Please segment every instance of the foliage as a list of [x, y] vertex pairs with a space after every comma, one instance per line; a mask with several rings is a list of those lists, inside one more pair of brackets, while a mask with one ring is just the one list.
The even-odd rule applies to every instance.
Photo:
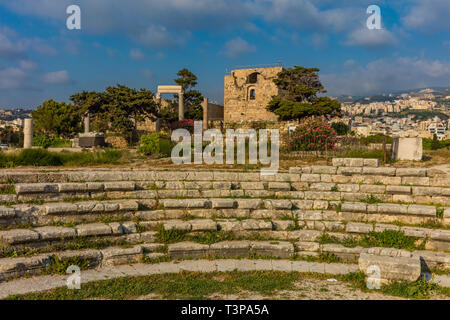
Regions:
[[104, 92], [83, 92], [70, 96], [71, 101], [85, 113], [88, 112], [91, 116], [95, 128], [100, 131], [109, 131], [121, 134], [124, 137], [128, 138], [132, 132], [136, 131], [136, 123], [148, 119], [155, 120], [158, 113], [157, 106], [152, 92], [145, 89], [135, 90], [122, 85], [118, 84], [114, 87], [107, 87]]
[[372, 135], [365, 137], [360, 137], [359, 139], [360, 143], [365, 144], [363, 145], [368, 145], [372, 143], [378, 143], [376, 144], [383, 143], [385, 137], [387, 145], [392, 143], [392, 138], [389, 136], [381, 134], [374, 134], [376, 135]]
[[53, 100], [43, 101], [43, 104], [33, 111], [32, 114], [34, 125], [34, 129], [36, 133], [48, 136], [55, 136], [68, 138], [73, 137], [76, 133], [81, 132], [81, 126], [82, 114], [80, 110], [77, 106], [63, 102], [57, 102]]
[[139, 152], [146, 155], [152, 155], [159, 154], [160, 150], [160, 133], [154, 133], [152, 134], [142, 135], [140, 141], [140, 145], [138, 148], [138, 152]]
[[90, 264], [92, 263], [91, 259], [87, 259], [77, 256], [70, 258], [60, 258], [56, 256], [52, 256], [51, 258], [50, 265], [46, 271], [49, 273], [54, 274], [66, 274], [68, 267], [74, 265], [78, 266], [81, 270], [88, 269]]
[[[450, 139], [440, 141], [434, 142], [434, 139], [424, 138], [422, 139], [423, 143], [423, 149], [426, 150], [435, 150], [439, 149], [450, 148]], [[436, 149], [433, 149], [432, 147], [433, 143]]]
[[347, 135], [350, 131], [350, 129], [348, 125], [342, 122], [336, 122], [332, 123], [332, 128], [336, 131], [337, 135], [342, 136], [343, 136]]
[[286, 146], [291, 151], [314, 151], [335, 150], [336, 136], [336, 132], [324, 118], [320, 117], [313, 117], [311, 118], [303, 119], [298, 126], [295, 131], [288, 136]]
[[185, 129], [189, 131], [191, 133], [193, 133], [194, 129], [194, 120], [190, 119], [186, 119], [181, 121], [176, 121], [172, 123], [171, 128], [172, 130], [181, 129]]
[[410, 299], [428, 299], [434, 292], [439, 290], [439, 286], [434, 283], [423, 280], [418, 280], [414, 282], [400, 281], [393, 282], [387, 285], [383, 285], [381, 289], [383, 293], [391, 295], [396, 296], [402, 297]]
[[318, 72], [321, 71], [317, 68], [307, 68], [296, 66], [293, 68], [285, 69], [278, 74], [274, 82], [282, 93], [278, 96], [273, 96], [266, 109], [276, 114], [281, 121], [286, 120], [301, 119], [308, 116], [336, 114], [340, 114], [340, 103], [336, 100], [325, 97], [318, 97], [317, 95], [326, 92], [319, 79]]
[[403, 231], [390, 230], [386, 230], [382, 232], [371, 232], [367, 235], [365, 235], [361, 240], [361, 245], [364, 247], [386, 247], [390, 248], [403, 249], [414, 250], [418, 248], [415, 243], [416, 239], [413, 237], [406, 236]]
[[173, 229], [167, 230], [163, 227], [165, 226], [161, 224], [158, 227], [157, 232], [155, 236], [155, 239], [160, 243], [171, 243], [180, 242], [184, 240], [187, 232], [185, 231]]
[[121, 158], [125, 155], [122, 150], [106, 149], [102, 152], [53, 152], [43, 149], [25, 149], [18, 153], [8, 153], [0, 152], [0, 167], [6, 168], [20, 166], [78, 166], [104, 164], [116, 164], [121, 162]]
[[64, 147], [70, 147], [71, 145], [71, 141], [67, 139], [62, 139], [58, 137], [51, 137], [44, 135], [39, 135], [33, 138], [33, 145], [35, 146], [39, 146], [44, 148], [55, 147], [53, 148]]

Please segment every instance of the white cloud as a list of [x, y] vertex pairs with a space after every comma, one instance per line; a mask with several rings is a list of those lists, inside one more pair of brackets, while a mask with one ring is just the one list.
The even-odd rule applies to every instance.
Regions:
[[52, 72], [44, 74], [43, 79], [45, 83], [50, 84], [68, 84], [72, 82], [72, 81], [67, 70], [62, 70], [60, 71]]
[[28, 60], [21, 60], [19, 63], [21, 69], [26, 70], [35, 71], [39, 69], [38, 65], [33, 62], [34, 61]]
[[23, 84], [27, 77], [27, 74], [22, 70], [18, 68], [8, 68], [4, 69], [0, 69], [0, 89], [15, 89], [22, 88]]
[[131, 59], [136, 60], [141, 60], [145, 59], [146, 56], [145, 55], [140, 49], [131, 49], [130, 51], [130, 55]]
[[154, 76], [152, 72], [148, 69], [142, 69], [142, 71], [141, 71], [144, 76], [144, 77], [148, 78], [152, 78]]
[[450, 61], [429, 60], [424, 58], [401, 57], [393, 59], [381, 59], [373, 61], [364, 66], [357, 66], [352, 62], [347, 64], [348, 70], [338, 74], [324, 74], [320, 76], [326, 88], [330, 94], [337, 95], [341, 94], [362, 95], [393, 91], [398, 90], [419, 88], [433, 86], [444, 86], [450, 84]]
[[351, 33], [350, 34], [345, 44], [352, 46], [358, 46], [368, 48], [384, 47], [387, 46], [394, 45], [398, 42], [395, 37], [392, 33], [385, 29], [376, 29], [370, 30], [366, 28], [361, 28], [363, 29], [358, 29]]
[[221, 53], [226, 56], [231, 58], [235, 58], [243, 54], [254, 52], [256, 51], [256, 47], [252, 45], [251, 45], [246, 41], [239, 37], [236, 38], [231, 40], [226, 43], [222, 52]]
[[413, 0], [414, 4], [408, 13], [401, 19], [405, 27], [427, 32], [436, 31], [450, 32], [450, 2], [447, 0]]

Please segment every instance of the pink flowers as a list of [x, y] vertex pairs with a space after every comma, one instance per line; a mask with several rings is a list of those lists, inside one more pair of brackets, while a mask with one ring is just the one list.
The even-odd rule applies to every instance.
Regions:
[[336, 149], [335, 144], [337, 135], [335, 131], [326, 120], [325, 118], [316, 117], [312, 118], [307, 118], [301, 121], [301, 122], [295, 131], [291, 133], [286, 144], [291, 151], [317, 151], [334, 150]]

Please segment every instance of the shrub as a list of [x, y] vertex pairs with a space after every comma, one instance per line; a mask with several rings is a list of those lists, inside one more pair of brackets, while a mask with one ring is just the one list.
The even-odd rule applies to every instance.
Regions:
[[346, 124], [342, 122], [335, 122], [331, 124], [333, 128], [339, 136], [344, 136], [348, 134], [350, 130], [349, 126]]
[[291, 151], [315, 151], [336, 150], [336, 132], [326, 120], [325, 118], [319, 117], [313, 117], [302, 120], [296, 130], [290, 134], [287, 140], [287, 148]]
[[63, 164], [60, 158], [55, 154], [48, 151], [44, 149], [23, 149], [18, 155], [17, 161], [17, 165], [28, 166], [59, 166]]
[[193, 133], [194, 129], [194, 120], [190, 119], [189, 120], [185, 119], [187, 120], [176, 121], [171, 124], [171, 128], [172, 130], [181, 129], [185, 129], [189, 131], [191, 133]]
[[70, 147], [71, 145], [71, 141], [66, 139], [62, 139], [58, 137], [49, 137], [45, 135], [39, 135], [33, 138], [33, 145], [35, 146], [39, 146], [44, 148], [55, 147]]
[[158, 133], [152, 133], [154, 134], [150, 134], [142, 135], [140, 141], [140, 145], [138, 148], [138, 152], [147, 155], [152, 155], [159, 154], [160, 152], [160, 134]]

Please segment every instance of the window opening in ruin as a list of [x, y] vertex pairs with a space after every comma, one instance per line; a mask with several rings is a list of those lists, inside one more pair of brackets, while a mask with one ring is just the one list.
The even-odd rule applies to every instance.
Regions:
[[250, 100], [254, 100], [256, 95], [255, 89], [251, 89], [249, 94], [249, 98]]
[[258, 72], [255, 72], [253, 73], [248, 76], [247, 83], [252, 84], [254, 84], [258, 82]]

